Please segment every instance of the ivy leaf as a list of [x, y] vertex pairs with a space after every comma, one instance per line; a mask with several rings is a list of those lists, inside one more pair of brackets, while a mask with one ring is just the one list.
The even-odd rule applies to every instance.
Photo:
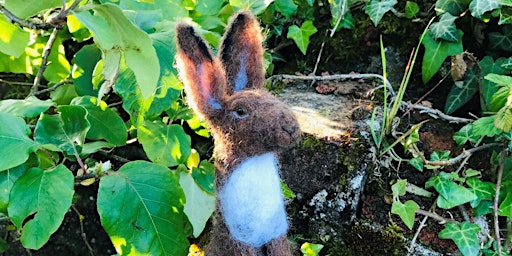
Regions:
[[481, 19], [484, 14], [485, 13], [501, 7], [500, 0], [472, 0], [469, 6], [469, 9], [472, 15], [473, 16], [477, 18]]
[[417, 3], [416, 2], [408, 1], [406, 3], [405, 10], [405, 14], [406, 18], [410, 19], [414, 17], [419, 11], [419, 7]]
[[401, 196], [405, 195], [406, 191], [406, 188], [407, 180], [403, 179], [402, 180], [398, 180], [395, 184], [393, 184], [391, 188], [392, 188], [393, 197], [396, 198], [397, 198], [400, 196]]
[[512, 70], [512, 57], [509, 57], [505, 62], [501, 64], [501, 67], [509, 70]]
[[345, 28], [350, 29], [354, 28], [355, 24], [354, 18], [353, 17], [350, 11], [350, 7], [349, 5], [350, 1], [344, 0], [333, 0], [329, 2], [331, 13], [331, 24], [334, 28], [340, 19], [337, 29], [338, 30], [341, 28]]
[[73, 155], [81, 152], [81, 148], [85, 140], [85, 137], [90, 127], [90, 123], [86, 118], [87, 112], [82, 106], [60, 106], [59, 109], [60, 113], [56, 115], [43, 114], [38, 121], [35, 128], [35, 141], [41, 144], [48, 144], [56, 146], [60, 150], [64, 151], [69, 155]]
[[229, 4], [237, 10], [240, 9], [246, 9], [251, 10], [254, 15], [257, 15], [261, 13], [269, 6], [272, 1], [256, 0], [229, 0]]
[[454, 139], [456, 143], [460, 146], [463, 146], [468, 141], [470, 141], [472, 143], [476, 143], [478, 140], [478, 136], [474, 135], [472, 131], [472, 124], [467, 124], [464, 126], [458, 131], [454, 134]]
[[512, 106], [508, 105], [499, 110], [496, 114], [494, 124], [496, 128], [500, 129], [506, 133], [508, 133], [512, 127]]
[[[8, 215], [12, 221], [18, 228], [22, 229], [21, 241], [24, 247], [30, 249], [40, 249], [49, 239], [51, 234], [55, 232], [61, 224], [67, 211], [70, 208], [74, 192], [74, 180], [73, 175], [70, 170], [63, 165], [59, 165], [52, 169], [45, 170], [38, 168], [31, 168], [15, 182], [12, 188], [9, 200]], [[29, 217], [33, 215], [33, 219]]]
[[413, 201], [412, 200], [408, 200], [403, 204], [399, 201], [394, 201], [392, 205], [391, 212], [395, 214], [399, 215], [402, 220], [410, 230], [413, 228], [415, 216], [415, 212], [419, 209], [419, 205]]
[[293, 39], [303, 54], [305, 55], [309, 44], [309, 40], [310, 36], [316, 33], [317, 31], [316, 27], [313, 25], [312, 21], [309, 20], [304, 22], [300, 28], [298, 26], [294, 25], [290, 26], [288, 31], [287, 38]]
[[477, 120], [473, 122], [473, 135], [482, 137], [484, 136], [493, 137], [497, 135], [502, 133], [502, 131], [495, 126], [495, 117], [494, 115], [492, 116], [482, 117]]
[[138, 127], [137, 134], [139, 141], [142, 145], [144, 150], [151, 161], [167, 166], [174, 166], [186, 162], [186, 161], [191, 153], [191, 139], [189, 135], [185, 133], [185, 132], [181, 126], [177, 124], [167, 125], [160, 121], [155, 121], [153, 122], [147, 121]]
[[440, 175], [438, 176], [434, 176], [429, 179], [426, 184], [426, 188], [434, 187], [439, 194], [440, 194], [437, 200], [437, 205], [441, 208], [445, 209], [449, 209], [454, 207], [477, 199], [476, 195], [468, 189], [464, 187], [459, 185], [453, 181], [445, 178]]
[[215, 209], [215, 196], [206, 192], [198, 186], [190, 172], [181, 172], [179, 178], [179, 182], [184, 192], [186, 199], [186, 203], [184, 207], [184, 213], [187, 215], [188, 219], [192, 225], [193, 231], [193, 236], [198, 237], [204, 229], [208, 220], [212, 214]]
[[288, 185], [281, 180], [280, 182], [281, 186], [281, 190], [285, 199], [292, 199], [296, 198], [296, 194], [288, 187]]
[[500, 203], [498, 214], [501, 216], [505, 216], [509, 218], [512, 218], [512, 194], [508, 193], [507, 194], [505, 198], [501, 204]]
[[15, 167], [1, 172], [0, 173], [0, 213], [7, 214], [7, 209], [9, 202], [10, 193], [13, 186], [17, 179], [22, 176], [25, 172], [25, 165], [19, 165]]
[[30, 38], [30, 33], [27, 31], [21, 29], [10, 22], [7, 19], [3, 14], [0, 14], [0, 33], [2, 36], [2, 40], [0, 40], [0, 51], [15, 58], [19, 58], [24, 52], [25, 54], [25, 49], [29, 42]]
[[498, 22], [498, 25], [508, 24], [512, 24], [512, 8], [508, 7], [502, 7], [500, 10], [500, 18]]
[[286, 19], [290, 19], [291, 16], [296, 12], [298, 7], [294, 2], [293, 0], [275, 0], [274, 2], [276, 10], [284, 15]]
[[447, 223], [445, 228], [438, 234], [439, 238], [444, 239], [452, 239], [455, 243], [459, 249], [461, 253], [465, 256], [475, 256], [479, 255], [479, 251], [480, 243], [477, 237], [477, 234], [480, 230], [480, 226], [465, 221], [459, 224], [454, 222]]
[[429, 31], [434, 39], [437, 40], [441, 39], [449, 41], [457, 41], [458, 39], [457, 29], [454, 22], [458, 17], [454, 16], [449, 13], [445, 13], [440, 16], [440, 20], [439, 21], [434, 23], [430, 26]]
[[[99, 45], [102, 50], [104, 58], [111, 56], [116, 60], [120, 53], [124, 53], [124, 57], [126, 64], [133, 72], [139, 88], [145, 99], [154, 93], [159, 78], [160, 68], [156, 52], [148, 35], [137, 27], [129, 20], [125, 16], [122, 11], [117, 5], [107, 3], [99, 5], [93, 5], [94, 15], [88, 10], [74, 12], [75, 17], [79, 20], [90, 30], [94, 33], [95, 42]], [[117, 69], [116, 66], [109, 65], [106, 67]]]
[[86, 135], [86, 138], [95, 140], [104, 139], [108, 142], [114, 145], [121, 146], [126, 144], [127, 136], [127, 130], [121, 117], [111, 110], [104, 101], [100, 101], [98, 105], [98, 101], [97, 97], [86, 96], [73, 99], [71, 105], [83, 106], [88, 111], [87, 119], [91, 125], [89, 130]]
[[449, 13], [454, 16], [458, 16], [462, 13], [467, 10], [471, 1], [472, 0], [437, 0], [435, 4], [435, 10], [438, 16], [444, 13]]
[[370, 18], [373, 22], [376, 27], [380, 21], [384, 15], [384, 14], [393, 9], [396, 4], [398, 3], [397, 0], [371, 0], [364, 8], [365, 12]]
[[512, 28], [509, 27], [511, 26], [503, 26], [503, 33], [497, 32], [492, 32], [488, 34], [489, 42], [489, 47], [492, 49], [496, 49], [508, 52], [511, 49], [512, 45]]
[[423, 171], [423, 159], [422, 161], [421, 157], [415, 157], [417, 158], [412, 158], [408, 160], [408, 163], [421, 172]]
[[484, 182], [479, 179], [475, 177], [472, 177], [467, 179], [466, 184], [470, 187], [470, 191], [472, 191], [477, 197], [478, 198], [470, 202], [471, 207], [475, 208], [479, 205], [482, 200], [492, 200], [494, 196], [495, 192], [495, 184], [494, 184], [490, 182]]
[[305, 242], [307, 243], [302, 244], [301, 247], [301, 251], [304, 255], [305, 256], [318, 256], [319, 254], [319, 253], [324, 246], [325, 245], [320, 244], [316, 244]]
[[47, 9], [60, 6], [62, 2], [58, 0], [47, 0], [43, 1], [37, 0], [5, 0], [4, 7], [16, 16], [21, 19], [26, 19], [36, 14], [37, 13]]
[[11, 114], [0, 112], [0, 134], [0, 153], [2, 160], [0, 163], [0, 171], [15, 167], [25, 162], [29, 158], [29, 154], [37, 149], [39, 145], [28, 137], [30, 130], [24, 120]]
[[195, 6], [195, 10], [203, 15], [207, 16], [208, 15], [214, 15], [218, 14], [221, 9], [223, 5], [224, 1], [220, 0], [198, 0]]
[[[506, 61], [506, 58], [498, 58], [495, 62], [490, 56], [486, 56], [478, 63], [481, 67], [481, 77], [485, 77], [489, 74], [503, 75], [508, 73], [508, 70], [500, 66], [502, 66]], [[491, 109], [490, 103], [494, 94], [498, 91], [499, 87], [497, 84], [485, 78], [482, 82], [482, 91], [483, 97], [485, 101], [482, 107], [484, 109]]]
[[480, 77], [476, 75], [472, 69], [466, 71], [466, 76], [460, 88], [457, 84], [452, 85], [447, 97], [445, 104], [444, 112], [447, 114], [451, 114], [457, 110], [473, 98], [473, 97], [479, 90], [479, 81]]
[[143, 161], [133, 161], [122, 166], [119, 170], [101, 178], [99, 188], [97, 200], [97, 208], [103, 228], [108, 234], [119, 255], [127, 255], [131, 252], [147, 255], [186, 255], [189, 245], [184, 228], [187, 222], [184, 212], [185, 195], [176, 178], [167, 167], [160, 165]]
[[462, 39], [463, 32], [457, 29], [458, 37], [457, 42], [450, 42], [441, 40], [437, 41], [433, 39], [430, 35], [430, 33], [426, 33], [422, 41], [425, 48], [425, 53], [423, 58], [422, 67], [422, 78], [424, 83], [427, 83], [439, 69], [447, 57], [459, 54], [463, 52], [462, 45]]

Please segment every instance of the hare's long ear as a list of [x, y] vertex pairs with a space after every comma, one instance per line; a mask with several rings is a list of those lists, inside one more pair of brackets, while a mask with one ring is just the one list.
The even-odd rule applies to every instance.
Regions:
[[241, 11], [232, 19], [221, 43], [219, 53], [220, 59], [226, 71], [228, 85], [227, 90], [227, 94], [242, 90], [262, 87], [264, 82], [262, 36], [259, 24], [255, 17], [248, 11]]
[[210, 49], [204, 40], [194, 32], [193, 26], [181, 23], [176, 26], [177, 51], [176, 58], [180, 77], [185, 85], [185, 90], [189, 99], [189, 105], [196, 111], [206, 117], [214, 116], [216, 111], [222, 109], [226, 83], [225, 74], [223, 69], [218, 59], [214, 57]]

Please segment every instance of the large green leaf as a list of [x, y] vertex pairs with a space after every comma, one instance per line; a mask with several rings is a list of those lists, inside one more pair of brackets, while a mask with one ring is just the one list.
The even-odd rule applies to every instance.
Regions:
[[298, 7], [294, 2], [293, 0], [275, 0], [274, 2], [276, 10], [284, 15], [286, 19], [288, 19], [296, 12]]
[[459, 17], [455, 16], [454, 16], [449, 13], [445, 13], [440, 16], [440, 20], [437, 22], [432, 23], [432, 24], [429, 29], [429, 31], [434, 39], [437, 40], [441, 39], [449, 41], [457, 41], [458, 39], [457, 27], [455, 25], [455, 20]]
[[114, 57], [118, 53], [122, 52], [127, 66], [133, 71], [138, 85], [144, 98], [147, 98], [154, 93], [159, 78], [160, 68], [157, 55], [155, 50], [148, 35], [129, 21], [118, 6], [113, 4], [102, 4], [93, 6], [94, 16], [88, 11], [80, 11], [73, 14], [88, 28], [93, 31], [95, 40], [105, 54], [103, 56], [108, 56], [110, 52]]
[[505, 198], [501, 204], [500, 204], [498, 213], [499, 213], [500, 216], [505, 216], [509, 218], [510, 219], [512, 219], [512, 194], [508, 193], [507, 194]]
[[215, 193], [214, 188], [214, 174], [215, 168], [213, 164], [205, 160], [204, 160], [200, 162], [198, 167], [193, 167], [192, 170], [192, 175], [195, 181], [199, 186], [201, 189], [208, 193], [212, 195]]
[[476, 195], [468, 189], [464, 187], [459, 185], [453, 181], [445, 178], [441, 175], [437, 176], [434, 176], [429, 179], [426, 184], [426, 188], [434, 187], [439, 194], [437, 201], [437, 205], [441, 208], [445, 209], [449, 209], [454, 207], [477, 199]]
[[510, 86], [504, 86], [498, 89], [498, 90], [492, 97], [490, 104], [490, 110], [494, 112], [497, 112], [501, 109], [506, 106], [509, 98], [512, 94], [512, 85]]
[[475, 94], [479, 91], [480, 86], [480, 77], [474, 74], [473, 70], [469, 70], [466, 72], [466, 76], [462, 84], [462, 85], [457, 84], [452, 85], [447, 97], [444, 110], [446, 114], [450, 114], [454, 112], [465, 104], [472, 99]]
[[119, 146], [126, 144], [127, 136], [127, 130], [121, 117], [109, 108], [104, 101], [100, 101], [98, 105], [98, 98], [87, 96], [76, 98], [71, 102], [71, 105], [76, 105], [84, 107], [88, 111], [87, 118], [91, 126], [85, 138], [96, 140], [103, 139], [112, 144]]
[[25, 19], [36, 14], [37, 13], [47, 9], [60, 6], [63, 2], [59, 0], [43, 0], [45, 1], [37, 0], [5, 0], [4, 7], [21, 19]]
[[[508, 70], [500, 66], [508, 60], [505, 58], [498, 58], [495, 62], [491, 56], [485, 56], [479, 63], [481, 70], [481, 77], [485, 77], [489, 74], [503, 75], [508, 73]], [[487, 79], [483, 79], [482, 84], [482, 91], [484, 102], [481, 103], [483, 104], [482, 108], [487, 110], [491, 108], [490, 103], [494, 94], [499, 90], [499, 85]]]
[[437, 0], [435, 3], [435, 10], [438, 16], [444, 13], [449, 13], [454, 16], [458, 16], [462, 13], [467, 10], [471, 1], [472, 0]]
[[0, 213], [7, 214], [7, 208], [9, 201], [10, 193], [13, 186], [17, 179], [25, 173], [25, 165], [20, 165], [10, 169], [0, 172]]
[[492, 32], [488, 34], [489, 42], [489, 48], [509, 52], [512, 47], [512, 30], [511, 26], [503, 26], [503, 33], [497, 32]]
[[75, 89], [78, 95], [83, 96], [83, 95], [98, 96], [98, 88], [94, 88], [93, 83], [93, 76], [94, 70], [98, 62], [101, 58], [101, 52], [94, 43], [93, 45], [86, 45], [83, 47], [75, 54], [73, 64], [72, 77], [74, 80]]
[[473, 16], [477, 18], [482, 18], [482, 17], [486, 12], [494, 10], [500, 8], [501, 6], [500, 0], [472, 0], [469, 6], [469, 9], [472, 15]]
[[86, 109], [80, 106], [60, 106], [59, 109], [60, 113], [56, 115], [43, 114], [38, 121], [35, 128], [35, 141], [41, 144], [49, 144], [54, 146], [70, 155], [80, 153], [87, 133], [90, 127], [90, 124], [86, 117], [87, 113]]
[[475, 136], [472, 131], [472, 124], [467, 124], [460, 129], [460, 130], [455, 133], [453, 137], [455, 142], [460, 146], [462, 146], [468, 141], [470, 141], [472, 143], [476, 143], [478, 140], [478, 136]]
[[502, 7], [500, 11], [500, 18], [498, 24], [499, 25], [508, 24], [512, 24], [512, 8], [510, 7]]
[[256, 15], [257, 15], [263, 12], [273, 1], [274, 0], [229, 0], [229, 4], [236, 9], [246, 9], [250, 10]]
[[399, 215], [402, 220], [410, 230], [414, 226], [415, 212], [419, 209], [419, 205], [413, 201], [409, 200], [404, 203], [402, 203], [398, 201], [393, 202], [391, 210], [392, 213]]
[[180, 172], [179, 182], [184, 191], [186, 198], [186, 204], [184, 208], [184, 211], [193, 227], [193, 236], [198, 237], [204, 229], [208, 220], [212, 214], [215, 209], [215, 204], [216, 200], [214, 195], [208, 193], [201, 189], [195, 181], [191, 173], [187, 172]]
[[480, 242], [477, 237], [477, 233], [480, 231], [480, 227], [478, 225], [467, 222], [463, 222], [459, 224], [454, 222], [450, 222], [446, 224], [446, 227], [439, 234], [439, 238], [446, 239], [452, 239], [455, 243], [459, 249], [463, 256], [475, 256], [479, 255]]
[[[67, 60], [64, 47], [62, 43], [62, 38], [57, 37], [52, 46], [51, 51], [48, 57], [48, 64], [43, 74], [44, 78], [50, 82], [55, 83], [61, 82], [70, 75], [71, 71], [71, 66]], [[45, 44], [48, 39], [45, 39]]]
[[221, 9], [225, 1], [221, 0], [198, 0], [196, 3], [195, 10], [203, 15], [216, 15]]
[[394, 8], [394, 6], [399, 2], [396, 0], [371, 0], [364, 8], [365, 12], [370, 18], [373, 22], [376, 27], [384, 15], [386, 13]]
[[47, 242], [51, 234], [55, 232], [61, 224], [67, 211], [71, 205], [74, 192], [74, 182], [73, 173], [63, 165], [60, 165], [53, 169], [45, 170], [38, 168], [31, 168], [15, 182], [10, 195], [8, 210], [8, 215], [12, 221], [17, 227], [22, 229], [21, 242], [25, 248], [34, 249], [39, 249]]
[[189, 245], [185, 228], [187, 224], [187, 220], [183, 211], [186, 197], [177, 180], [170, 170], [164, 166], [143, 161], [136, 161], [125, 164], [117, 171], [103, 177], [100, 181], [97, 203], [98, 211], [102, 225], [120, 255], [186, 255]]
[[9, 113], [21, 117], [35, 117], [39, 115], [47, 110], [52, 106], [54, 106], [54, 104], [51, 100], [47, 100], [43, 101], [34, 96], [31, 96], [23, 100], [9, 99], [0, 101], [0, 112]]
[[478, 120], [474, 121], [472, 125], [473, 125], [472, 130], [474, 135], [483, 137], [484, 136], [493, 137], [503, 132], [494, 125], [495, 120], [495, 116], [494, 115], [492, 116], [488, 116], [479, 118]]
[[414, 17], [419, 11], [419, 6], [416, 2], [408, 1], [406, 2], [405, 11], [405, 16], [410, 19]]
[[182, 126], [176, 124], [166, 125], [160, 121], [155, 121], [153, 122], [147, 121], [138, 127], [137, 134], [139, 141], [142, 145], [149, 159], [156, 163], [168, 166], [175, 166], [186, 161], [191, 152], [191, 139], [189, 135], [185, 133]]
[[30, 130], [24, 121], [24, 120], [11, 114], [0, 112], [0, 136], [0, 154], [2, 161], [0, 161], [0, 171], [15, 167], [25, 162], [28, 158], [30, 153], [35, 151], [39, 145], [28, 137]]
[[470, 202], [470, 204], [473, 208], [479, 205], [482, 200], [492, 200], [494, 196], [496, 188], [495, 184], [494, 184], [490, 182], [484, 182], [479, 179], [475, 177], [472, 177], [467, 179], [466, 183], [470, 188], [470, 189], [477, 197], [478, 198]]
[[423, 38], [422, 43], [425, 48], [425, 53], [423, 57], [422, 66], [422, 78], [424, 83], [427, 83], [439, 69], [447, 57], [462, 53], [463, 52], [462, 45], [462, 38], [463, 32], [457, 29], [458, 37], [457, 42], [450, 42], [442, 40], [435, 40], [431, 37], [430, 33], [426, 33]]
[[30, 33], [26, 31], [21, 29], [10, 22], [7, 19], [4, 15], [0, 13], [0, 51], [15, 58], [19, 57], [25, 52], [25, 48], [28, 44], [30, 39]]
[[309, 44], [309, 40], [310, 36], [316, 33], [317, 31], [316, 27], [313, 25], [312, 21], [309, 20], [304, 22], [300, 28], [298, 26], [294, 25], [290, 26], [288, 30], [287, 38], [293, 39], [298, 47], [305, 56]]

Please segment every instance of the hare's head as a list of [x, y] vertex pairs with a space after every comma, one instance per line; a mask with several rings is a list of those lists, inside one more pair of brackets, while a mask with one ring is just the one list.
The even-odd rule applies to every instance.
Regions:
[[254, 16], [245, 10], [235, 15], [230, 23], [219, 48], [219, 58], [215, 57], [209, 47], [202, 38], [195, 33], [193, 28], [186, 24], [179, 24], [176, 29], [178, 50], [177, 55], [178, 68], [187, 94], [189, 105], [206, 120], [213, 132], [218, 143], [234, 147], [249, 154], [260, 153], [291, 145], [298, 140], [300, 132], [298, 124], [294, 115], [286, 106], [263, 89], [264, 79], [262, 39], [259, 25]]

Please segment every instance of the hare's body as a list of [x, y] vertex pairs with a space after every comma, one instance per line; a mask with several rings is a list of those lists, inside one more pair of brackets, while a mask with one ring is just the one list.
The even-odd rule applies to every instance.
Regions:
[[298, 140], [300, 133], [298, 124], [293, 114], [285, 105], [263, 90], [264, 74], [262, 62], [262, 40], [258, 22], [249, 12], [239, 12], [231, 22], [220, 46], [219, 59], [213, 56], [210, 49], [201, 37], [197, 36], [192, 27], [181, 23], [177, 27], [177, 37], [178, 47], [177, 60], [181, 78], [184, 82], [189, 104], [208, 123], [215, 142], [214, 154], [216, 170], [215, 182], [217, 195], [217, 207], [214, 219], [211, 242], [206, 249], [206, 256], [238, 255], [242, 256], [286, 256], [291, 255], [286, 235], [288, 227], [283, 197], [281, 193], [278, 166], [274, 151], [291, 146]]

